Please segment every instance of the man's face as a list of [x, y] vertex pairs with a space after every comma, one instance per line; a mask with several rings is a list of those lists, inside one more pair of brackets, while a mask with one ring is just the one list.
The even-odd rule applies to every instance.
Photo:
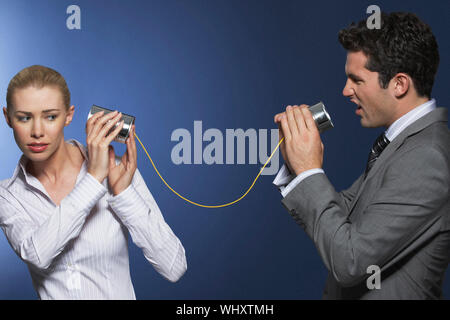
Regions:
[[394, 115], [395, 109], [394, 99], [389, 92], [389, 86], [385, 89], [381, 88], [378, 77], [378, 72], [373, 72], [365, 68], [368, 59], [362, 51], [356, 52], [348, 52], [345, 70], [347, 77], [347, 81], [342, 93], [358, 106], [356, 112], [361, 118], [361, 125], [364, 127], [378, 127], [382, 126], [387, 127], [395, 121]]
[[[61, 143], [64, 139], [63, 128], [71, 122], [73, 114], [73, 105], [67, 113], [64, 105], [62, 95], [58, 88], [50, 86], [46, 86], [42, 88], [37, 88], [30, 86], [25, 88], [15, 90], [12, 99], [13, 106], [8, 118], [6, 108], [3, 109], [6, 120], [13, 130], [15, 139], [18, 146], [27, 158], [33, 161], [43, 161], [49, 158], [58, 148]], [[47, 144], [46, 148], [42, 150], [30, 147], [30, 143], [40, 143]]]

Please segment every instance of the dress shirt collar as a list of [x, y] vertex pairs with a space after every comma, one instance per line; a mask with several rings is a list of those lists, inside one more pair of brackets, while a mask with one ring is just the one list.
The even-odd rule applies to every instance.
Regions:
[[[7, 189], [18, 177], [19, 177], [20, 172], [24, 178], [25, 182], [29, 184], [34, 186], [33, 180], [37, 179], [36, 178], [28, 173], [26, 169], [27, 164], [29, 160], [24, 154], [22, 154], [12, 176], [6, 186]], [[84, 159], [88, 159], [87, 154], [87, 149], [81, 143], [74, 139], [70, 139], [65, 142], [73, 144], [79, 147], [84, 158]]]
[[401, 133], [404, 129], [417, 120], [435, 109], [436, 109], [436, 99], [432, 99], [413, 109], [398, 119], [386, 130], [385, 134], [387, 138], [391, 141]]

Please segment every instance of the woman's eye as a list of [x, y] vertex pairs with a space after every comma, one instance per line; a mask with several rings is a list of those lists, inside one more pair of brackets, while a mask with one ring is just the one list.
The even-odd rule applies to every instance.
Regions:
[[[47, 119], [51, 120], [49, 121], [54, 121], [57, 117], [57, 115], [51, 115], [47, 116]], [[27, 117], [19, 117], [18, 120], [22, 122], [26, 122], [30, 117], [26, 116]]]

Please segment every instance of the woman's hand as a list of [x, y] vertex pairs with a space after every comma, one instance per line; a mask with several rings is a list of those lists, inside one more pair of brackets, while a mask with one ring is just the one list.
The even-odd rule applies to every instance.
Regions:
[[133, 125], [130, 131], [129, 136], [126, 141], [127, 149], [123, 156], [122, 155], [121, 162], [116, 166], [115, 159], [115, 154], [113, 146], [109, 146], [109, 167], [108, 182], [114, 196], [118, 195], [130, 185], [137, 167], [137, 155], [135, 139], [134, 133], [135, 131], [135, 125]]
[[118, 122], [122, 115], [122, 114], [115, 111], [103, 116], [104, 111], [95, 113], [86, 123], [86, 131], [87, 137], [86, 139], [89, 157], [88, 172], [101, 183], [108, 176], [109, 168], [109, 160], [108, 147], [123, 127], [123, 121], [120, 122], [116, 128], [107, 135], [110, 129]]

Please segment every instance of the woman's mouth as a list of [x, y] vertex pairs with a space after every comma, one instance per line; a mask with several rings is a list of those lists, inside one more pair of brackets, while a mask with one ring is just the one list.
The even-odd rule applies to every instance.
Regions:
[[37, 153], [42, 152], [47, 148], [48, 144], [29, 144], [28, 147], [32, 152], [36, 152]]

